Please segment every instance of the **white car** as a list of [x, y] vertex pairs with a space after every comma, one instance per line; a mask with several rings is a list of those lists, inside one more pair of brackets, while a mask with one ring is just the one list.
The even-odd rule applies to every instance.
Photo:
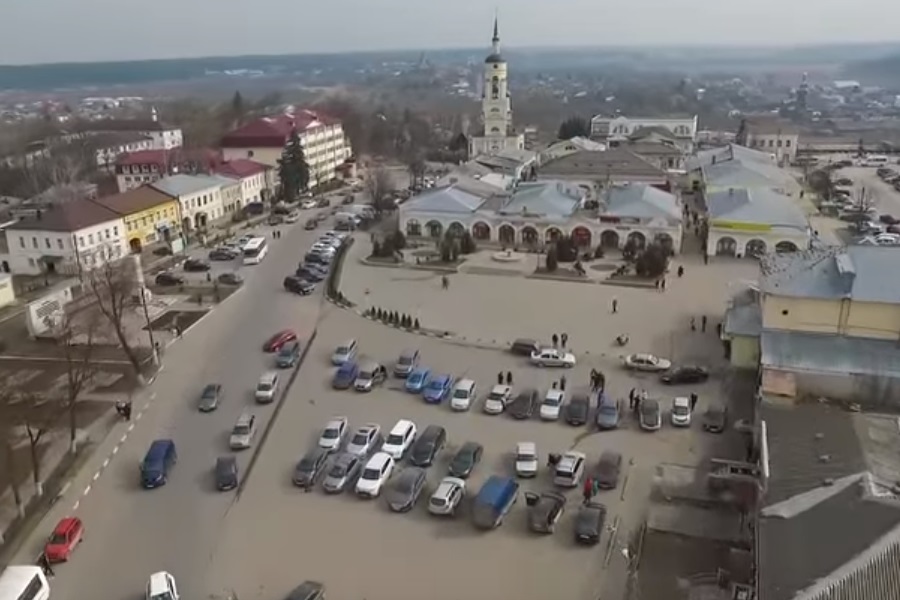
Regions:
[[874, 239], [875, 243], [880, 246], [887, 246], [900, 245], [900, 235], [896, 234], [888, 233], [883, 233], [878, 235]]
[[393, 427], [385, 440], [381, 450], [397, 460], [401, 459], [411, 446], [415, 440], [417, 435], [417, 429], [416, 424], [409, 420], [401, 419]]
[[312, 209], [316, 207], [316, 201], [312, 200], [305, 200], [305, 201], [300, 204], [302, 205], [300, 205], [302, 209]]
[[691, 423], [691, 419], [692, 415], [691, 410], [690, 399], [686, 397], [678, 397], [674, 398], [670, 415], [671, 421], [674, 426], [683, 427], [689, 427]]
[[540, 406], [539, 415], [542, 420], [557, 420], [560, 415], [561, 409], [565, 401], [565, 392], [555, 388], [548, 390]]
[[638, 354], [627, 355], [624, 360], [624, 366], [629, 369], [640, 371], [658, 372], [668, 370], [672, 365], [671, 361], [661, 358], [651, 354]]
[[518, 476], [525, 478], [535, 477], [538, 469], [538, 456], [536, 444], [532, 442], [521, 442], [517, 444], [515, 462], [515, 469]]
[[475, 381], [468, 379], [461, 379], [456, 383], [452, 389], [450, 398], [450, 409], [457, 411], [464, 411], [469, 410], [474, 399], [477, 393]]
[[443, 479], [429, 500], [428, 509], [431, 514], [440, 516], [449, 515], [453, 515], [465, 496], [466, 486], [465, 480], [459, 478], [447, 476]]
[[151, 575], [146, 590], [146, 600], [179, 600], [179, 596], [176, 584], [173, 576], [169, 572], [161, 571]]
[[502, 413], [509, 404], [511, 400], [511, 396], [512, 390], [511, 386], [505, 385], [495, 385], [491, 390], [485, 401], [483, 409], [485, 413], [493, 415]]
[[355, 491], [358, 496], [372, 498], [379, 496], [385, 484], [390, 478], [393, 472], [395, 464], [394, 458], [384, 452], [377, 452], [366, 464], [356, 484]]
[[318, 442], [318, 446], [330, 452], [335, 452], [339, 450], [343, 444], [348, 432], [349, 426], [347, 417], [337, 417], [332, 419], [328, 422], [323, 430]]
[[571, 368], [576, 365], [576, 359], [574, 354], [553, 348], [545, 348], [531, 354], [531, 363], [540, 367], [554, 367]]
[[296, 213], [289, 213], [285, 218], [285, 222], [289, 224], [293, 224], [298, 222], [299, 220], [299, 215]]
[[357, 429], [351, 437], [346, 449], [347, 453], [357, 456], [367, 456], [381, 443], [381, 429], [379, 424], [369, 423]]

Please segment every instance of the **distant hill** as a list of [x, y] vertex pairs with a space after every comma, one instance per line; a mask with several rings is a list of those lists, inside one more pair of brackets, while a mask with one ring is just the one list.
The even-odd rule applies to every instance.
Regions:
[[859, 80], [864, 83], [888, 86], [900, 84], [900, 51], [899, 51], [874, 59], [851, 61], [844, 66], [843, 73], [849, 78]]

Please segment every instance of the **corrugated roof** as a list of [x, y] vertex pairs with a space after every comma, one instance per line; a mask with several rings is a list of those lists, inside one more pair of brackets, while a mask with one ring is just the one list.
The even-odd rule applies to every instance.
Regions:
[[[900, 378], [900, 348], [895, 341], [834, 335], [765, 330], [760, 336], [761, 348], [760, 363], [765, 367], [795, 372], [848, 375], [869, 375]], [[876, 404], [880, 397], [873, 391], [872, 400]]]
[[793, 228], [808, 232], [809, 226], [807, 217], [796, 205], [792, 198], [765, 187], [737, 188], [712, 192], [705, 195], [710, 219], [764, 224], [773, 226]]
[[682, 214], [677, 198], [672, 194], [646, 184], [613, 185], [604, 195], [605, 208], [602, 213], [606, 215], [649, 219], [660, 218], [682, 220]]
[[401, 212], [425, 212], [459, 214], [470, 214], [482, 206], [491, 193], [479, 194], [468, 191], [457, 185], [452, 185], [442, 188], [434, 188], [412, 198], [401, 205]]
[[511, 198], [500, 208], [499, 213], [509, 215], [515, 214], [519, 215], [527, 213], [533, 215], [544, 215], [550, 217], [567, 217], [572, 215], [581, 205], [582, 196], [572, 187], [562, 182], [531, 182], [520, 184], [512, 194]]
[[161, 179], [151, 184], [152, 187], [164, 193], [176, 198], [186, 195], [190, 195], [214, 188], [221, 187], [222, 183], [218, 178], [202, 175], [175, 174]]
[[652, 178], [666, 181], [666, 173], [635, 153], [622, 148], [610, 148], [604, 151], [581, 150], [546, 162], [538, 170], [538, 175], [551, 178], [555, 176], [574, 175], [592, 176], [600, 178], [615, 177], [623, 178], [632, 177]]

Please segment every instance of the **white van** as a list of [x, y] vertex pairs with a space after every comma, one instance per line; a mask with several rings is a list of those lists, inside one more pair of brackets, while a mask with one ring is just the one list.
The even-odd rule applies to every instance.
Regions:
[[883, 155], [866, 155], [860, 162], [860, 166], [873, 167], [880, 167], [884, 166], [888, 164], [888, 157]]

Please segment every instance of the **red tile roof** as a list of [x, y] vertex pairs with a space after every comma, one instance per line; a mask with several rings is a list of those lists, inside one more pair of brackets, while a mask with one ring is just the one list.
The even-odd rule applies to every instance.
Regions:
[[162, 172], [168, 172], [171, 167], [178, 167], [182, 170], [190, 166], [194, 166], [205, 171], [211, 170], [222, 161], [219, 151], [203, 148], [195, 149], [174, 148], [170, 150], [157, 149], [153, 150], [145, 150], [122, 154], [116, 159], [116, 166], [155, 165]]
[[102, 223], [116, 220], [120, 218], [119, 214], [108, 208], [91, 200], [80, 199], [66, 202], [39, 212], [39, 216], [25, 218], [8, 227], [13, 230], [26, 230], [64, 232], [75, 232]]
[[272, 167], [247, 159], [236, 159], [231, 161], [223, 162], [214, 169], [214, 173], [228, 177], [237, 179], [241, 179], [266, 172]]
[[238, 148], [261, 147], [283, 147], [292, 132], [295, 128], [300, 132], [323, 125], [331, 125], [339, 123], [337, 119], [311, 110], [302, 109], [291, 112], [257, 119], [225, 135], [221, 142], [222, 147]]

